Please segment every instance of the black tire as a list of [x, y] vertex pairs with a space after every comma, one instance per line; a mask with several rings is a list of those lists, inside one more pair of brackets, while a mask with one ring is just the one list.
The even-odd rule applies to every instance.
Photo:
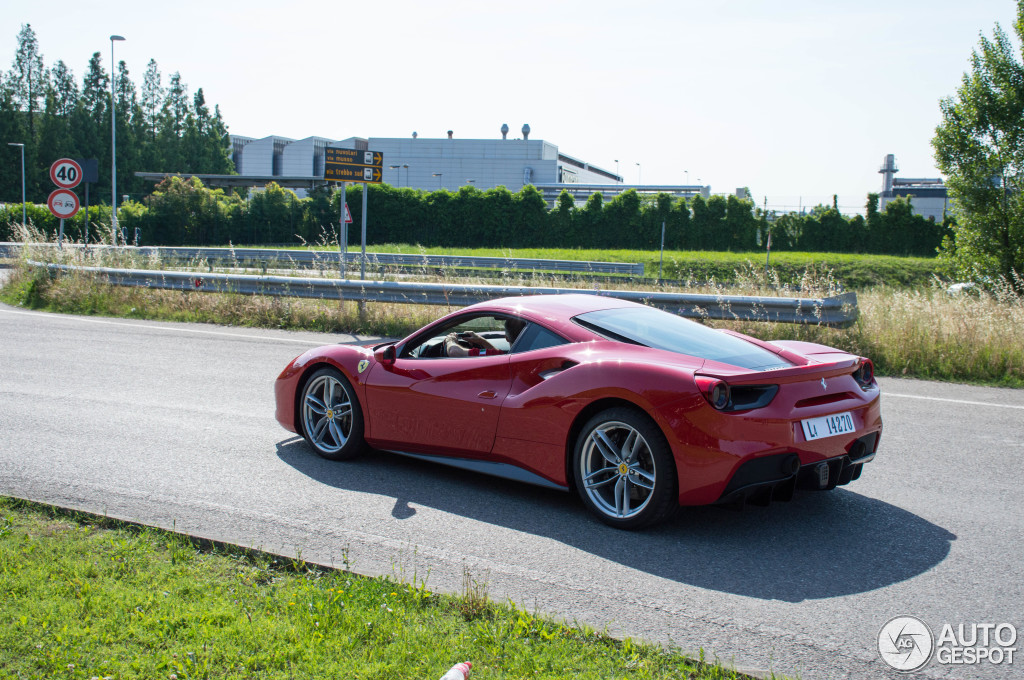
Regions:
[[322, 368], [313, 373], [305, 383], [297, 404], [300, 428], [306, 441], [321, 457], [332, 460], [345, 460], [354, 457], [365, 448], [364, 435], [364, 424], [361, 408], [350, 383], [339, 371], [333, 368]]
[[669, 446], [657, 425], [644, 412], [626, 407], [615, 407], [598, 413], [584, 425], [575, 443], [572, 465], [576, 489], [584, 504], [605, 523], [618, 529], [637, 529], [665, 520], [678, 509], [676, 469]]

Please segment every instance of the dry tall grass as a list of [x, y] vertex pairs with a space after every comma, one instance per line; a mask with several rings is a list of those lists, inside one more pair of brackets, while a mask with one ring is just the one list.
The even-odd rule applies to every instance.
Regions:
[[[764, 339], [799, 339], [823, 343], [872, 358], [879, 374], [1024, 387], [1024, 301], [1008, 284], [992, 290], [950, 296], [940, 285], [912, 291], [878, 288], [858, 293], [860, 319], [848, 329], [736, 321], [708, 323], [715, 326], [732, 328]], [[83, 273], [53, 278], [22, 263], [2, 292], [5, 301], [64, 312], [364, 334], [400, 337], [453, 308], [393, 304], [367, 304], [362, 311], [358, 303], [110, 287]], [[739, 285], [726, 288], [711, 281], [656, 289], [728, 295], [755, 295], [821, 297], [842, 292], [829, 271], [809, 269], [797, 286], [783, 286], [771, 273], [749, 266], [738, 273]], [[114, 254], [55, 249], [44, 256], [50, 261], [91, 265], [166, 268], [166, 263], [141, 259], [126, 252]], [[510, 285], [595, 288], [589, 280], [525, 274], [509, 275], [501, 281]], [[409, 277], [407, 271], [377, 271], [375, 278]], [[335, 269], [301, 272], [303, 276], [338, 276]], [[214, 268], [207, 263], [195, 262], [189, 268], [213, 272]], [[605, 288], [622, 287], [637, 288], [634, 284], [600, 284]], [[458, 283], [474, 283], [472, 279], [460, 277]], [[476, 279], [477, 283], [494, 283], [493, 279]]]

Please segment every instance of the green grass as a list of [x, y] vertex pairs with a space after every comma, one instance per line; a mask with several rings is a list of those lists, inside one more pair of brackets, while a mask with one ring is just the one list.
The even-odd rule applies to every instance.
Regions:
[[[950, 273], [946, 264], [936, 258], [906, 257], [875, 255], [776, 251], [771, 254], [770, 265], [780, 283], [797, 285], [809, 269], [827, 271], [847, 290], [856, 290], [883, 285], [892, 288], [912, 288], [927, 285], [936, 277], [948, 277]], [[450, 255], [536, 259], [577, 260], [638, 263], [644, 264], [646, 278], [658, 277], [660, 252], [620, 249], [604, 250], [540, 248], [505, 249], [497, 248], [428, 248], [405, 244], [368, 245], [368, 251], [384, 253]], [[766, 252], [722, 252], [665, 250], [662, 278], [697, 283], [712, 281], [729, 284], [737, 281], [737, 274], [750, 270], [764, 271]]]
[[[1024, 299], [1008, 287], [975, 295], [951, 296], [934, 280], [915, 288], [876, 286], [858, 291], [859, 321], [848, 329], [782, 324], [731, 322], [709, 322], [715, 326], [732, 328], [765, 339], [795, 338], [819, 342], [874, 359], [878, 374], [1024, 388]], [[362, 309], [354, 302], [313, 300], [108, 287], [94, 278], [78, 274], [56, 277], [21, 265], [0, 293], [0, 299], [13, 305], [49, 311], [140, 318], [401, 337], [453, 308], [392, 304], [368, 304]], [[732, 271], [728, 285], [721, 282], [654, 285], [635, 282], [601, 283], [601, 287], [721, 294], [814, 297], [832, 295], [845, 288], [830, 269], [815, 266], [798, 271], [798, 280], [786, 283], [775, 269], [768, 272], [744, 262]], [[556, 286], [592, 290], [595, 284], [584, 277], [556, 278], [526, 274], [503, 277], [502, 283], [521, 286]], [[871, 267], [869, 261], [858, 256], [842, 256], [858, 267]], [[714, 266], [724, 268], [726, 262], [740, 263], [740, 255], [720, 254], [724, 260]], [[470, 283], [470, 278], [431, 278], [427, 280]], [[81, 255], [55, 255], [80, 264]], [[104, 263], [113, 266], [139, 266], [127, 261]], [[607, 251], [593, 251], [590, 256], [607, 259]], [[150, 269], [162, 266], [148, 260], [142, 264]]]
[[706, 680], [746, 677], [719, 666], [630, 639], [618, 640], [580, 625], [566, 625], [487, 598], [486, 586], [467, 575], [464, 593], [457, 597], [432, 593], [424, 582], [365, 577], [228, 546], [201, 546], [180, 535], [0, 497], [0, 678], [266, 678], [437, 679], [458, 661], [473, 661], [472, 679], [498, 678], [678, 678]]

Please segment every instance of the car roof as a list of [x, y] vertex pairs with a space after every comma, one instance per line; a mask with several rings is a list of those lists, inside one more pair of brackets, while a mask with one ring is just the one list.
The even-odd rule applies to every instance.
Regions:
[[518, 315], [523, 314], [540, 318], [549, 318], [563, 321], [582, 313], [615, 308], [642, 306], [632, 302], [602, 295], [581, 293], [582, 294], [564, 294], [536, 295], [501, 298], [472, 305], [469, 309], [482, 308]]
[[575, 341], [592, 340], [597, 337], [593, 332], [584, 330], [570, 320], [580, 314], [601, 310], [641, 306], [635, 303], [602, 295], [579, 293], [571, 294], [544, 294], [503, 298], [477, 303], [461, 311], [483, 311], [501, 313], [524, 317], [540, 323], [560, 332], [569, 339]]

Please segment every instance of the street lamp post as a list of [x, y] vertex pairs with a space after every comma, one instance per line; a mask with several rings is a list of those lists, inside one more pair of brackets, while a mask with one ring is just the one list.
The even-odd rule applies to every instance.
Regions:
[[618, 178], [619, 174], [619, 161], [620, 160], [616, 159], [614, 161], [616, 165], [616, 171], [615, 173]]
[[638, 162], [635, 163], [638, 168], [638, 185], [642, 184], [642, 168], [640, 163]]
[[115, 94], [116, 68], [114, 58], [114, 41], [123, 41], [126, 39], [119, 35], [110, 35], [111, 47], [111, 91], [112, 151], [112, 245], [117, 245], [117, 210], [116, 177], [116, 119]]
[[9, 146], [20, 147], [21, 157], [21, 172], [22, 194], [23, 220], [23, 230], [27, 227], [26, 208], [25, 179], [24, 143], [8, 143]]
[[410, 186], [409, 181], [409, 165], [407, 164], [403, 164], [403, 168], [405, 169], [406, 173], [406, 187]]
[[438, 189], [440, 190], [442, 187], [442, 181], [443, 173], [432, 173], [432, 176], [440, 178], [439, 179], [439, 184]]
[[396, 178], [397, 182], [396, 186], [400, 185], [400, 177], [401, 169], [400, 171], [401, 165], [389, 165], [389, 169], [396, 170]]

